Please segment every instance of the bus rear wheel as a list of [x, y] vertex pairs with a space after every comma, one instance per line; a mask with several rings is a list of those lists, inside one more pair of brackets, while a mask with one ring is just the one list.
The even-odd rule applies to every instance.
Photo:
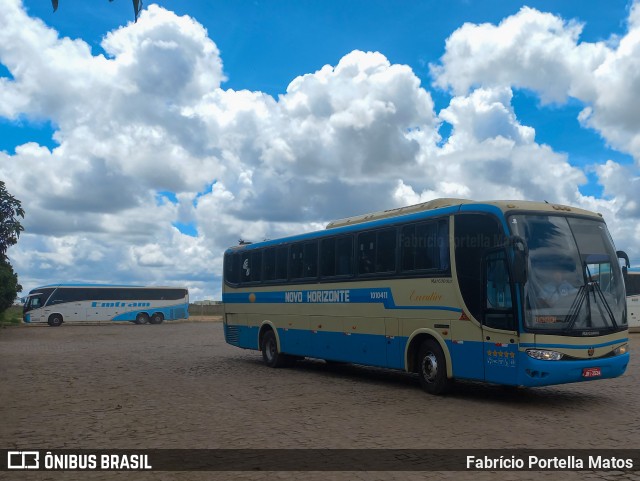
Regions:
[[144, 313], [141, 313], [136, 316], [135, 324], [140, 324], [140, 325], [148, 323], [150, 319], [149, 318], [148, 314]]
[[164, 317], [162, 313], [154, 313], [151, 317], [149, 321], [150, 324], [154, 324], [155, 325], [160, 324], [164, 321]]
[[427, 339], [422, 344], [418, 353], [418, 373], [421, 386], [424, 390], [430, 394], [438, 395], [446, 393], [453, 381], [447, 378], [446, 360], [441, 347], [434, 339]]
[[277, 342], [275, 334], [272, 330], [268, 330], [264, 335], [262, 343], [262, 353], [264, 362], [268, 367], [277, 368], [283, 367], [289, 364], [289, 357], [286, 355], [278, 352]]
[[48, 321], [49, 326], [54, 327], [59, 327], [63, 322], [63, 317], [59, 314], [51, 314], [53, 315], [49, 316]]

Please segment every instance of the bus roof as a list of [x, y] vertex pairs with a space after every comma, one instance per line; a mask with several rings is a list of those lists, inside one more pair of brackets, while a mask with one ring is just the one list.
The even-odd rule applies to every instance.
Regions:
[[80, 288], [85, 288], [89, 287], [94, 288], [143, 288], [166, 289], [186, 289], [185, 287], [179, 286], [151, 286], [131, 285], [109, 284], [102, 284], [80, 283], [61, 283], [59, 284], [52, 284], [40, 286], [33, 289], [30, 292], [36, 291], [40, 289], [51, 288], [67, 287]]
[[572, 214], [591, 217], [602, 220], [601, 214], [570, 206], [541, 202], [518, 200], [475, 201], [467, 199], [447, 198], [442, 198], [419, 204], [351, 217], [330, 222], [324, 230], [305, 233], [292, 236], [253, 243], [244, 243], [228, 248], [232, 251], [243, 249], [251, 250], [255, 248], [281, 244], [287, 242], [311, 239], [326, 236], [328, 230], [335, 229], [334, 233], [346, 233], [358, 229], [359, 224], [371, 223], [371, 227], [382, 226], [394, 223], [396, 218], [405, 217], [401, 220], [414, 220], [442, 215], [447, 215], [461, 211], [474, 212], [513, 213], [525, 211], [529, 213], [555, 213]]
[[498, 208], [504, 212], [517, 210], [563, 212], [573, 212], [581, 215], [596, 216], [596, 213], [573, 207], [563, 205], [540, 202], [517, 200], [509, 200], [487, 201], [477, 202], [469, 199], [447, 198], [440, 198], [426, 202], [409, 206], [356, 216], [346, 218], [330, 222], [326, 227], [327, 229], [356, 224], [387, 218], [396, 217], [413, 213], [422, 212], [453, 206], [460, 206], [468, 204], [483, 205], [492, 205]]
[[418, 204], [392, 209], [371, 213], [350, 217], [333, 221], [326, 225], [326, 229], [330, 229], [343, 226], [357, 224], [380, 219], [402, 216], [403, 215], [437, 209], [445, 207], [456, 206], [464, 204], [473, 203], [473, 201], [465, 199], [447, 198], [441, 198]]

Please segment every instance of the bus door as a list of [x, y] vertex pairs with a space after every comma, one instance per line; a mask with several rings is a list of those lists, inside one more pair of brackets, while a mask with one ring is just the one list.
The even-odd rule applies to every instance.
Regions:
[[516, 313], [514, 306], [512, 285], [510, 277], [505, 249], [496, 249], [488, 252], [484, 257], [483, 269], [484, 289], [484, 304], [482, 320], [484, 374], [486, 382], [493, 382], [503, 384], [517, 384], [518, 343]]

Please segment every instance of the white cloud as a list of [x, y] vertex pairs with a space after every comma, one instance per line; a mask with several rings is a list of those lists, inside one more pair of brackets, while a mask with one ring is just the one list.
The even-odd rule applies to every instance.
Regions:
[[589, 75], [603, 60], [607, 51], [605, 44], [577, 44], [583, 25], [574, 21], [567, 21], [552, 14], [540, 12], [525, 6], [518, 13], [505, 19], [498, 25], [484, 24], [480, 25], [466, 24], [454, 32], [446, 42], [446, 50], [439, 65], [431, 66], [437, 85], [443, 88], [451, 87], [458, 94], [463, 94], [480, 85], [488, 87], [509, 86], [532, 89], [540, 93], [543, 102], [562, 102], [569, 95], [575, 96], [580, 87], [576, 82], [578, 75]]
[[579, 42], [582, 24], [572, 20], [565, 20], [555, 15], [524, 7], [516, 14], [505, 19], [499, 25], [481, 24], [466, 24], [454, 32], [446, 42], [446, 50], [439, 63], [430, 65], [435, 85], [441, 88], [449, 88], [461, 96], [476, 88], [510, 87], [533, 90], [538, 93], [543, 103], [553, 102], [564, 103], [570, 96], [586, 104], [579, 120], [587, 127], [595, 129], [615, 148], [633, 155], [640, 166], [640, 40], [640, 3], [635, 2], [631, 7], [627, 33], [619, 37], [614, 35], [608, 42]]
[[[536, 92], [543, 103], [564, 103], [570, 96], [585, 105], [578, 118], [583, 127], [595, 129], [610, 146], [635, 158], [635, 166], [623, 166], [610, 160], [603, 164], [586, 167], [595, 173], [604, 189], [605, 199], [579, 195], [575, 187], [585, 181], [583, 173], [562, 161], [549, 163], [550, 158], [558, 156], [544, 146], [535, 146], [527, 160], [517, 165], [519, 178], [512, 178], [514, 186], [530, 187], [520, 191], [529, 197], [538, 198], [546, 191], [557, 201], [572, 203], [603, 212], [619, 244], [626, 247], [636, 262], [640, 262], [640, 249], [636, 247], [637, 228], [631, 226], [638, 225], [640, 198], [638, 184], [640, 159], [640, 13], [640, 3], [636, 0], [631, 6], [626, 33], [602, 42], [580, 42], [581, 23], [526, 7], [496, 25], [482, 25], [466, 24], [454, 32], [446, 42], [446, 50], [439, 63], [430, 65], [435, 85], [460, 95], [473, 97], [479, 91], [519, 88]], [[473, 107], [469, 128], [463, 130], [472, 137], [473, 123], [483, 112]], [[448, 111], [455, 109], [459, 101], [455, 99], [441, 117], [448, 122]], [[449, 142], [465, 142], [463, 135]], [[545, 178], [553, 188], [544, 189]], [[490, 129], [498, 125], [490, 121]], [[510, 171], [504, 171], [506, 175], [514, 176]]]

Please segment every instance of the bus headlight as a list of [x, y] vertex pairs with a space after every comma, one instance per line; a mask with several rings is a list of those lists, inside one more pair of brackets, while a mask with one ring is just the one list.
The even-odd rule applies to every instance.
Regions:
[[613, 353], [615, 356], [624, 354], [628, 352], [628, 344], [624, 344], [618, 347], [613, 350]]
[[531, 357], [538, 360], [553, 361], [557, 361], [563, 358], [563, 354], [555, 351], [543, 350], [533, 349], [529, 349], [525, 352]]

